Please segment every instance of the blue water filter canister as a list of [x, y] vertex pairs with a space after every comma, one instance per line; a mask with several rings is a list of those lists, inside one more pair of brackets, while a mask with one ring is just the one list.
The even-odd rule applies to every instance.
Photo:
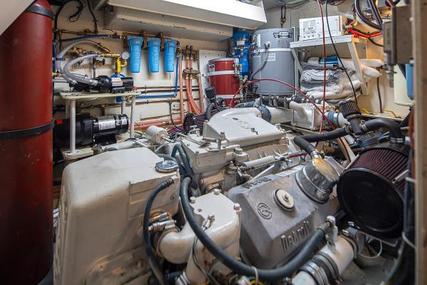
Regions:
[[139, 73], [140, 71], [141, 59], [141, 53], [143, 41], [143, 37], [137, 36], [128, 36], [127, 39], [128, 39], [128, 43], [130, 55], [129, 69], [131, 73]]
[[149, 38], [147, 42], [148, 50], [148, 69], [150, 73], [154, 73], [159, 72], [160, 51], [160, 39], [158, 38]]
[[176, 40], [166, 39], [164, 43], [164, 68], [165, 72], [174, 72], [174, 64], [176, 52]]

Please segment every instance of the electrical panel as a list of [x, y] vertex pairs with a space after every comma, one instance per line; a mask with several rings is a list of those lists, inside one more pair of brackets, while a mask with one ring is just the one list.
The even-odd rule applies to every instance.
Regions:
[[[314, 18], [304, 18], [299, 20], [300, 36], [300, 40], [318, 39], [323, 37], [322, 20], [321, 16]], [[333, 37], [343, 35], [343, 16], [329, 16], [328, 18], [330, 33]], [[324, 23], [325, 37], [329, 37], [328, 27], [326, 23], [326, 18], [324, 18]]]

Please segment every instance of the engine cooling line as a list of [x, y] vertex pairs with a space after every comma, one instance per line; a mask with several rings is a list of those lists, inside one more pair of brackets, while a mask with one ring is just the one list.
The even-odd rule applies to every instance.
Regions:
[[261, 269], [242, 263], [226, 253], [223, 249], [219, 248], [209, 237], [199, 225], [194, 216], [192, 207], [190, 206], [189, 197], [189, 186], [191, 183], [191, 177], [187, 177], [182, 180], [180, 191], [180, 196], [182, 208], [188, 223], [199, 240], [217, 259], [234, 272], [241, 275], [250, 276], [258, 276], [260, 280], [272, 281], [282, 279], [290, 276], [296, 272], [314, 253], [325, 239], [325, 232], [331, 225], [327, 222], [320, 226], [309, 239], [299, 253], [285, 265], [281, 267], [273, 269]]

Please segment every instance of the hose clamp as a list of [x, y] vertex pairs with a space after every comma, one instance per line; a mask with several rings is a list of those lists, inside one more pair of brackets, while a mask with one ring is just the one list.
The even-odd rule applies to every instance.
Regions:
[[369, 131], [369, 130], [364, 122], [363, 121], [360, 125], [360, 126], [363, 131], [364, 133], [365, 131], [365, 133]]
[[397, 137], [390, 137], [390, 142], [394, 144], [404, 144], [405, 140], [405, 138]]
[[313, 277], [318, 285], [328, 285], [329, 281], [326, 273], [323, 268], [312, 261], [308, 261], [301, 269], [301, 271], [303, 271], [307, 273]]
[[54, 19], [54, 13], [49, 9], [39, 4], [35, 3], [34, 3], [25, 10], [25, 12], [32, 13], [48, 17], [52, 19]]

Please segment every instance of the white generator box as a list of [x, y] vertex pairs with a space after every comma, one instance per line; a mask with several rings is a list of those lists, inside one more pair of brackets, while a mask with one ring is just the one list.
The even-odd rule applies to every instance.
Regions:
[[[317, 17], [315, 18], [304, 18], [299, 20], [299, 24], [300, 36], [299, 40], [305, 40], [318, 39], [323, 37], [322, 24], [322, 17]], [[343, 24], [344, 18], [341, 16], [329, 16], [328, 19], [330, 29], [332, 37], [339, 36], [343, 35]], [[324, 24], [325, 36], [329, 38], [328, 26], [327, 28], [326, 18], [324, 18]]]
[[158, 195], [153, 205], [152, 211], [164, 211], [173, 215], [178, 211], [179, 199], [179, 176], [177, 172], [163, 173], [156, 171], [155, 164], [163, 160], [148, 148], [136, 148], [123, 150], [107, 152], [72, 163], [64, 169], [61, 190], [59, 226], [57, 232], [54, 261], [54, 284], [59, 285], [74, 285], [89, 284], [93, 285], [110, 284], [130, 284], [131, 279], [137, 284], [147, 284], [144, 278], [149, 269], [148, 264], [143, 262], [145, 254], [143, 247], [142, 232], [142, 221], [147, 200], [153, 190], [163, 181], [170, 178], [176, 181]]

